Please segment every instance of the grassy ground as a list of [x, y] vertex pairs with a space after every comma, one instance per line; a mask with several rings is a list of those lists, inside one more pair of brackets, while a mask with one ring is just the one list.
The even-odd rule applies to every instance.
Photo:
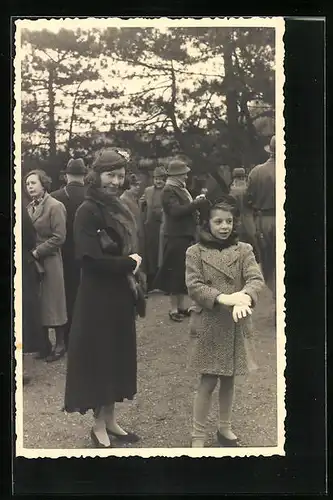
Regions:
[[[193, 395], [198, 375], [186, 369], [188, 337], [188, 320], [178, 324], [170, 321], [168, 317], [168, 298], [158, 294], [151, 294], [148, 301], [148, 313], [146, 319], [140, 319], [137, 324], [138, 344], [138, 393], [134, 401], [118, 404], [117, 409], [120, 423], [124, 428], [135, 431], [141, 436], [141, 442], [135, 447], [155, 448], [190, 447], [191, 416]], [[256, 336], [257, 360], [259, 369], [246, 377], [236, 377], [236, 397], [234, 407], [234, 430], [244, 446], [275, 446], [277, 441], [276, 402], [276, 336], [270, 291], [264, 290], [253, 317]], [[93, 419], [92, 415], [66, 414], [62, 411], [66, 365], [66, 359], [50, 364], [32, 359], [29, 355], [29, 370], [33, 380], [24, 389], [24, 448], [87, 448], [91, 446], [89, 435]], [[214, 401], [208, 424], [207, 446], [214, 446], [217, 416], [217, 394], [214, 394]]]

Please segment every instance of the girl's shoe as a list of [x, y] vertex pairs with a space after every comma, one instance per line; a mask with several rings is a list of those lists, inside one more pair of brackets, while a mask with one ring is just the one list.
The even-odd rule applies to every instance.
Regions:
[[112, 447], [111, 443], [109, 446], [106, 446], [99, 441], [95, 433], [93, 427], [91, 430], [91, 439], [93, 444], [95, 448], [110, 448]]
[[236, 439], [229, 439], [222, 435], [220, 431], [218, 429], [217, 434], [217, 440], [220, 446], [223, 447], [237, 447], [241, 446], [239, 444], [238, 438]]
[[140, 439], [140, 437], [134, 433], [125, 431], [128, 433], [124, 435], [119, 435], [108, 429], [106, 429], [107, 432], [109, 436], [113, 437], [122, 442], [127, 443], [134, 443], [139, 441]]
[[182, 322], [183, 318], [184, 317], [177, 312], [169, 312], [169, 316], [172, 321], [178, 322]]

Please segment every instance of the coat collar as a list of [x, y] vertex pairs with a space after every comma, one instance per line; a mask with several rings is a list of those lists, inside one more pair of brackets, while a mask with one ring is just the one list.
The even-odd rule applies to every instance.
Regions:
[[43, 198], [34, 210], [34, 205], [31, 201], [27, 207], [30, 217], [33, 223], [43, 214], [45, 206], [50, 198], [50, 195], [46, 192]]
[[239, 243], [226, 248], [221, 251], [217, 249], [208, 248], [200, 244], [199, 245], [201, 256], [201, 260], [218, 271], [228, 276], [233, 279], [236, 277], [237, 271], [237, 266], [235, 265], [238, 261], [240, 257], [240, 250]]
[[166, 185], [168, 189], [170, 189], [174, 191], [181, 199], [189, 203], [189, 200], [185, 192], [180, 188], [176, 186], [170, 185]]

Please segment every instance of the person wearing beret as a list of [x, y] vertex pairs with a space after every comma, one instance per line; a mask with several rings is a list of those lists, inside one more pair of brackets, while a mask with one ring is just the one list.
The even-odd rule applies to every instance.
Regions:
[[120, 442], [134, 442], [139, 439], [137, 435], [122, 428], [116, 420], [115, 403], [133, 399], [137, 390], [136, 307], [130, 283], [134, 274], [138, 272], [142, 259], [137, 253], [137, 235], [134, 217], [125, 205], [120, 201], [119, 194], [125, 179], [126, 169], [128, 161], [124, 155], [112, 148], [105, 148], [99, 152], [86, 179], [87, 189], [85, 200], [77, 210], [74, 221], [74, 237], [76, 256], [80, 262], [81, 274], [69, 340], [64, 409], [68, 413], [77, 412], [84, 413], [93, 410], [95, 420], [90, 435], [94, 448], [111, 448], [111, 439], [116, 439]]
[[87, 170], [82, 158], [78, 158], [69, 160], [65, 172], [66, 185], [60, 189], [51, 193], [52, 197], [63, 203], [67, 212], [66, 240], [62, 248], [64, 275], [66, 298], [66, 303], [68, 320], [64, 331], [66, 348], [68, 348], [68, 339], [72, 318], [75, 300], [80, 279], [80, 267], [75, 258], [73, 230], [74, 218], [77, 209], [84, 200], [86, 189], [84, 185], [84, 180]]
[[[44, 171], [36, 169], [29, 172], [25, 178], [25, 184], [26, 190], [32, 201], [28, 204], [27, 209], [36, 233], [36, 245], [31, 253], [34, 258], [39, 269], [43, 270], [40, 287], [42, 334], [39, 344], [39, 351], [38, 358], [50, 362], [57, 361], [65, 355], [64, 332], [64, 326], [67, 321], [66, 303], [61, 249], [66, 239], [66, 210], [63, 204], [48, 194], [51, 184], [51, 180]], [[53, 350], [48, 333], [51, 328], [55, 330], [56, 338], [56, 344]]]
[[163, 215], [162, 200], [162, 192], [166, 179], [166, 172], [163, 168], [158, 166], [154, 169], [153, 176], [153, 185], [146, 188], [143, 195], [140, 200], [143, 217], [145, 233], [145, 262], [147, 277], [147, 281], [148, 291], [152, 290], [152, 285], [159, 267], [159, 257], [161, 250], [160, 246], [163, 246], [163, 235], [161, 235], [161, 229]]
[[185, 296], [187, 293], [185, 282], [185, 254], [187, 249], [195, 240], [197, 228], [197, 211], [208, 203], [204, 195], [199, 195], [194, 201], [186, 186], [186, 182], [190, 169], [186, 163], [177, 159], [171, 161], [168, 166], [167, 175], [167, 180], [162, 192], [162, 203], [164, 214], [164, 233], [165, 243], [163, 255], [163, 262], [157, 274], [153, 286], [169, 294], [170, 296], [171, 308], [169, 312], [169, 316], [172, 321], [181, 322], [185, 316], [189, 316], [189, 312], [185, 307]]

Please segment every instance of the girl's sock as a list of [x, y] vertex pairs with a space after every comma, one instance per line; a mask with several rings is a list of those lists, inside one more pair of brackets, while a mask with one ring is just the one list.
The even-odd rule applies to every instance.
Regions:
[[202, 375], [199, 387], [194, 399], [193, 410], [192, 433], [192, 447], [204, 447], [204, 445], [206, 434], [206, 423], [211, 404], [212, 394], [217, 383], [217, 376]]
[[219, 421], [218, 428], [220, 432], [226, 439], [234, 440], [238, 437], [232, 432], [231, 427], [231, 418], [234, 395], [234, 376], [220, 376], [219, 401]]

